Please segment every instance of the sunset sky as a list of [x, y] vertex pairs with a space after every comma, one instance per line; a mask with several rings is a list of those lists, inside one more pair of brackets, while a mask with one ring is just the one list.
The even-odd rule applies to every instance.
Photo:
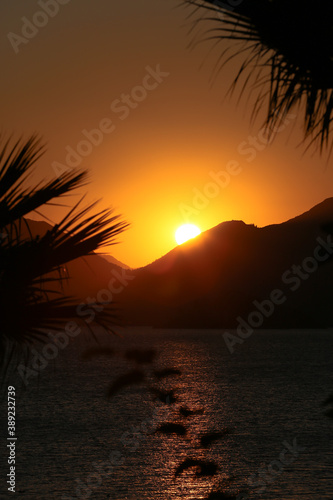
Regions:
[[[224, 68], [212, 84], [211, 77], [222, 46], [215, 47], [212, 41], [188, 48], [191, 41], [189, 12], [180, 1], [160, 0], [123, 0], [119, 2], [100, 0], [62, 0], [54, 14], [54, 1], [6, 0], [0, 7], [2, 76], [0, 82], [4, 105], [1, 110], [1, 129], [4, 134], [27, 135], [39, 132], [47, 144], [47, 152], [36, 168], [36, 179], [54, 177], [60, 165], [68, 166], [73, 150], [83, 152], [75, 158], [78, 166], [89, 169], [91, 182], [80, 194], [87, 193], [84, 203], [100, 199], [100, 209], [112, 206], [132, 225], [120, 238], [121, 244], [109, 249], [111, 254], [132, 267], [142, 266], [160, 257], [176, 245], [174, 233], [180, 225], [190, 221], [204, 231], [226, 220], [239, 219], [261, 226], [286, 220], [305, 211], [333, 194], [333, 163], [312, 150], [305, 153], [304, 146], [299, 146], [301, 121], [294, 114], [270, 146], [263, 142], [260, 118], [253, 126], [250, 122], [251, 106], [246, 104], [248, 92], [238, 104], [239, 91], [230, 99], [224, 98], [237, 68], [236, 61]], [[51, 207], [44, 213], [56, 223], [64, 212]], [[81, 145], [91, 131], [99, 127], [104, 131], [93, 137], [94, 145]], [[33, 19], [44, 25], [33, 32], [26, 22]], [[54, 15], [37, 15], [43, 3]], [[67, 203], [73, 203], [79, 198], [74, 196]]]

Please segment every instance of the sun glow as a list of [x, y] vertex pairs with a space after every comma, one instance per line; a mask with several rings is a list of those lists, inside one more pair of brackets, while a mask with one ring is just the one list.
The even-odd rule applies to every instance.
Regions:
[[175, 238], [178, 245], [180, 245], [185, 242], [197, 236], [201, 233], [200, 229], [196, 226], [192, 224], [186, 224], [181, 226], [177, 229], [177, 230], [175, 234]]

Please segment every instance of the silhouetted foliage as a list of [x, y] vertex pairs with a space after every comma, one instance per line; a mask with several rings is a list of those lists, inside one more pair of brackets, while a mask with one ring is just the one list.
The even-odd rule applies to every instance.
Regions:
[[[119, 220], [119, 216], [113, 216], [111, 210], [104, 210], [91, 215], [91, 210], [95, 207], [94, 203], [84, 208], [79, 208], [79, 203], [69, 210], [66, 216], [42, 236], [33, 236], [25, 217], [32, 212], [41, 215], [40, 210], [85, 184], [87, 173], [83, 171], [65, 173], [56, 179], [48, 182], [31, 183], [30, 178], [34, 165], [45, 151], [38, 137], [34, 136], [25, 141], [19, 140], [13, 144], [8, 140], [4, 142], [0, 150], [0, 281], [1, 327], [0, 337], [1, 351], [0, 367], [5, 365], [13, 356], [18, 346], [46, 338], [46, 329], [61, 330], [67, 321], [77, 317], [78, 302], [72, 297], [65, 297], [59, 290], [59, 285], [65, 279], [63, 273], [64, 266], [70, 261], [90, 254], [102, 246], [114, 243], [114, 239], [126, 228], [127, 224]], [[109, 331], [116, 318], [111, 309], [106, 308], [101, 312], [96, 314], [93, 324], [100, 324]]]
[[156, 388], [152, 387], [154, 388], [150, 388], [150, 392], [154, 395], [154, 399], [168, 405], [173, 404], [178, 400], [178, 399], [177, 395], [176, 397], [173, 389], [169, 390], [165, 390]]
[[155, 432], [163, 434], [176, 434], [180, 436], [182, 436], [186, 435], [187, 431], [185, 427], [181, 424], [175, 423], [165, 423], [163, 424], [162, 424], [157, 428]]
[[146, 376], [143, 371], [138, 370], [134, 370], [130, 372], [117, 378], [109, 388], [107, 393], [108, 397], [112, 397], [122, 389], [132, 385], [140, 384], [145, 381]]
[[212, 444], [215, 442], [220, 440], [230, 432], [227, 428], [222, 432], [215, 432], [207, 433], [200, 438], [200, 445], [205, 448], [207, 448]]
[[[113, 396], [124, 388], [137, 384], [146, 383], [145, 387], [152, 395], [158, 406], [162, 403], [169, 406], [170, 412], [170, 421], [163, 421], [159, 423], [153, 423], [154, 429], [151, 434], [159, 434], [163, 436], [170, 436], [174, 439], [185, 438], [188, 442], [192, 442], [192, 436], [187, 437], [189, 433], [191, 420], [187, 420], [188, 426], [172, 419], [178, 414], [182, 419], [204, 414], [204, 408], [189, 408], [183, 404], [178, 409], [176, 414], [172, 405], [178, 401], [179, 397], [175, 395], [176, 388], [151, 387], [149, 384], [152, 378], [159, 378], [164, 385], [165, 378], [180, 375], [181, 371], [176, 368], [161, 368], [157, 369], [153, 366], [146, 366], [139, 369], [136, 369], [117, 378], [109, 388], [108, 395]], [[196, 482], [204, 478], [212, 478], [211, 483], [213, 489], [204, 500], [237, 500], [249, 498], [245, 495], [241, 497], [224, 492], [224, 485], [229, 485], [231, 478], [221, 477], [216, 478], [220, 468], [216, 461], [199, 458], [194, 456], [183, 459], [173, 472], [175, 481], [183, 472], [190, 471], [194, 488]], [[207, 448], [214, 442], [221, 439], [230, 431], [226, 428], [219, 432], [211, 432], [198, 436], [198, 426], [200, 422], [196, 421], [194, 426], [193, 453], [197, 452], [195, 443], [199, 441], [202, 448]], [[119, 354], [129, 360], [130, 364], [136, 365], [138, 361], [146, 360], [147, 352], [153, 352], [156, 358], [159, 352], [137, 349], [135, 350], [126, 350], [124, 354]], [[89, 359], [91, 355], [107, 355], [108, 350], [113, 353], [111, 348], [93, 348], [86, 352]], [[172, 459], [173, 465], [176, 458], [174, 455]]]
[[257, 116], [259, 110], [263, 105], [267, 109], [266, 122], [267, 130], [272, 133], [282, 117], [292, 110], [303, 112], [304, 138], [320, 146], [320, 151], [329, 146], [332, 147], [331, 130], [333, 111], [333, 3], [326, 0], [319, 0], [315, 5], [309, 0], [241, 0], [237, 3], [214, 0], [185, 0], [185, 4], [190, 4], [194, 9], [191, 14], [196, 16], [194, 22], [196, 26], [201, 25], [203, 19], [208, 20], [212, 27], [207, 30], [204, 40], [213, 40], [218, 44], [222, 42], [220, 56], [216, 64], [215, 72], [222, 70], [227, 62], [235, 58], [239, 64], [231, 90], [238, 84], [242, 85], [241, 95], [246, 88], [255, 95], [253, 117]]
[[126, 351], [125, 356], [128, 360], [132, 360], [139, 364], [151, 364], [156, 356], [156, 352], [153, 350], [145, 350], [147, 351], [139, 350], [130, 350]]
[[164, 368], [166, 369], [158, 370], [157, 370], [153, 372], [155, 376], [158, 380], [171, 376], [176, 375], [181, 375], [181, 371], [177, 369], [173, 368]]
[[179, 476], [183, 472], [188, 469], [194, 468], [196, 477], [213, 476], [217, 473], [218, 466], [215, 462], [189, 458], [186, 458], [177, 468], [175, 472], [175, 477]]
[[185, 407], [180, 407], [179, 409], [179, 413], [185, 418], [187, 418], [196, 415], [201, 415], [205, 412], [204, 411], [203, 409], [189, 409]]

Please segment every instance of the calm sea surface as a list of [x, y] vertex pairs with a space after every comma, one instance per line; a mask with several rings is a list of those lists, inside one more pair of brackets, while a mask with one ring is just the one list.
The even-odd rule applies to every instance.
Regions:
[[[82, 359], [82, 353], [97, 345], [82, 333], [36, 376], [31, 374], [26, 389], [16, 371], [7, 382], [16, 387], [17, 429], [16, 495], [6, 492], [7, 457], [6, 442], [6, 424], [2, 425], [1, 442], [1, 473], [0, 498], [22, 498], [28, 500], [68, 499], [161, 500], [204, 500], [214, 489], [239, 495], [239, 499], [333, 500], [333, 420], [325, 416], [322, 403], [333, 391], [333, 333], [328, 331], [284, 331], [256, 332], [230, 354], [225, 345], [221, 331], [132, 329], [122, 331], [123, 338], [96, 333], [102, 345], [116, 350], [112, 357], [100, 355], [89, 360]], [[186, 469], [175, 478], [176, 468], [187, 458], [215, 462], [219, 468], [214, 476], [197, 477], [195, 468]], [[138, 364], [125, 358], [125, 350], [156, 350], [156, 356], [152, 364]], [[132, 378], [139, 383], [124, 387], [110, 399], [105, 393], [118, 378], [134, 370], [139, 371]], [[180, 423], [186, 427], [186, 435], [154, 433], [160, 424], [167, 422]], [[226, 431], [226, 435], [205, 448], [200, 445], [201, 435], [214, 431]], [[155, 399], [152, 390], [174, 390], [175, 402], [169, 398], [168, 405]], [[153, 372], [168, 367], [177, 368], [182, 373], [157, 380]], [[185, 419], [179, 411], [181, 407], [205, 410]], [[7, 411], [2, 398], [2, 416]]]

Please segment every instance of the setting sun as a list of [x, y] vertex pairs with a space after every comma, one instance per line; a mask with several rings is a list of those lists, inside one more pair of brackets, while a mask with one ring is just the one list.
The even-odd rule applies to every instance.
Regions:
[[180, 245], [185, 242], [197, 236], [201, 233], [200, 229], [196, 226], [192, 224], [186, 224], [181, 226], [177, 229], [177, 230], [175, 234], [175, 238], [178, 245]]

